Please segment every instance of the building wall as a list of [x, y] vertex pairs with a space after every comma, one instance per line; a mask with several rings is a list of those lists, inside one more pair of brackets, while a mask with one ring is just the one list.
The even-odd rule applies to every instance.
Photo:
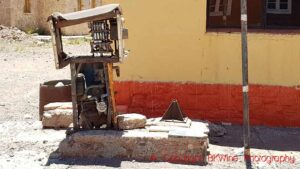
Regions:
[[[40, 22], [39, 27], [40, 25], [40, 28], [47, 31], [48, 32], [49, 31], [49, 27], [47, 22], [47, 18], [53, 13], [56, 12], [65, 13], [74, 12], [78, 11], [78, 6], [77, 1], [73, 0], [62, 0], [58, 1], [56, 0], [48, 0], [46, 1], [41, 1], [39, 5], [40, 5], [40, 11], [39, 9], [40, 16], [39, 20]], [[77, 35], [86, 34], [88, 33], [88, 29], [87, 24], [80, 24], [82, 25], [70, 26], [72, 27], [63, 28], [62, 32], [66, 35]]]
[[[47, 19], [52, 13], [57, 12], [66, 13], [78, 11], [78, 1], [76, 0], [31, 0], [31, 13], [24, 13], [24, 6], [25, 0], [0, 0], [0, 13], [2, 17], [0, 19], [0, 24], [11, 26], [15, 26], [23, 30], [30, 30], [39, 29], [43, 32], [49, 32], [49, 28], [47, 23]], [[88, 33], [88, 29], [87, 24], [75, 25], [77, 26], [68, 27], [63, 29], [63, 33], [66, 35], [79, 35]], [[91, 0], [82, 0], [83, 9], [91, 8]], [[101, 6], [101, 0], [95, 0], [97, 6]]]
[[11, 21], [11, 25], [9, 26], [15, 26], [23, 30], [36, 29], [38, 28], [39, 24], [39, 12], [37, 9], [39, 8], [37, 0], [32, 0], [31, 3], [31, 12], [29, 13], [24, 13], [24, 9], [25, 1], [23, 0], [10, 0], [11, 4], [11, 14], [12, 12]]
[[[116, 84], [117, 105], [122, 105], [122, 111], [137, 112], [144, 113], [149, 117], [162, 115], [172, 99], [178, 99], [182, 105], [183, 110], [193, 118], [242, 123], [242, 102], [241, 83], [242, 79], [241, 68], [241, 40], [239, 33], [206, 33], [206, 0], [191, 0], [187, 3], [180, 0], [154, 0], [150, 1], [128, 0], [103, 0], [103, 4], [114, 3], [120, 3], [123, 9], [126, 20], [126, 25], [129, 29], [129, 39], [126, 44], [131, 51], [130, 56], [121, 66], [121, 76]], [[274, 34], [249, 33], [249, 79], [251, 84], [250, 89], [250, 115], [252, 124], [263, 125], [288, 126], [300, 126], [300, 92], [297, 87], [300, 83], [299, 75], [300, 69], [299, 45], [300, 35]]]
[[[62, 32], [66, 35], [81, 35], [88, 34], [89, 32], [88, 24], [79, 24], [81, 25], [77, 25], [69, 27], [63, 28]], [[64, 13], [72, 12], [74, 11], [78, 11], [78, 4], [73, 2], [75, 1], [73, 0], [66, 0], [68, 1], [66, 5], [68, 10], [65, 10]], [[92, 7], [91, 0], [82, 0], [82, 6], [81, 10], [88, 9], [90, 9]], [[95, 0], [95, 4], [96, 6], [100, 6], [101, 4], [101, 0]], [[69, 4], [72, 4], [72, 6], [67, 5]]]
[[0, 22], [1, 24], [10, 26], [11, 24], [11, 12], [10, 1], [4, 0], [0, 0]]
[[[49, 0], [45, 1], [41, 1], [40, 4], [40, 13], [42, 14], [40, 20], [40, 27], [45, 30], [49, 31], [48, 23], [46, 21], [49, 16], [53, 13], [56, 12], [67, 13], [71, 12], [75, 12], [79, 10], [78, 5], [78, 1], [76, 0], [59, 0], [61, 1], [53, 0]], [[89, 33], [88, 24], [79, 24], [81, 25], [77, 25], [69, 27], [63, 28], [62, 32], [63, 32], [64, 35], [78, 35], [87, 34]], [[90, 0], [82, 0], [82, 10], [91, 8], [91, 5]], [[100, 6], [101, 4], [101, 0], [96, 0], [96, 6]]]

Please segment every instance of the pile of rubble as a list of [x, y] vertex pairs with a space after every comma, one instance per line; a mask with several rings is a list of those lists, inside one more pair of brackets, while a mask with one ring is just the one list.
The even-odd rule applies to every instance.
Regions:
[[5, 27], [7, 26], [0, 25], [0, 39], [4, 40], [13, 41], [22, 41], [30, 39], [30, 36], [26, 34], [26, 33], [15, 27]]

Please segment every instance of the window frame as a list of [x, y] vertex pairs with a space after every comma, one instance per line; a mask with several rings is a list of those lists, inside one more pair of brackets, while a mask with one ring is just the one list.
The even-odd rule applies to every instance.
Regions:
[[[224, 15], [224, 11], [221, 11], [220, 12], [221, 0], [215, 0], [214, 9], [214, 11], [213, 12], [209, 11], [209, 15], [212, 16], [222, 16]], [[231, 14], [232, 4], [232, 0], [227, 0], [227, 4], [226, 8], [227, 7], [226, 12], [226, 16], [230, 16]], [[209, 10], [211, 6], [211, 5], [210, 3], [209, 6]], [[225, 9], [225, 8], [224, 6], [223, 10]]]
[[268, 6], [269, 0], [267, 0], [266, 11], [267, 14], [292, 14], [292, 0], [287, 0], [288, 5], [288, 9], [280, 9], [280, 0], [276, 0], [275, 5], [276, 3], [276, 9], [269, 9]]

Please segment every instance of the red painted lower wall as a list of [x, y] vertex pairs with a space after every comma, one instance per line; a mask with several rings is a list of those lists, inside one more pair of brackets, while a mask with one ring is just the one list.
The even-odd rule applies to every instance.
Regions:
[[[230, 122], [234, 124], [242, 124], [242, 87], [239, 85], [202, 84], [190, 83], [175, 83], [153, 82], [115, 82], [116, 98], [116, 102], [123, 111], [140, 113], [145, 115], [148, 117], [157, 117], [162, 116], [173, 99], [177, 99], [184, 112], [192, 119], [197, 119], [208, 120], [214, 122]], [[293, 87], [270, 86], [260, 85], [251, 85], [249, 89], [250, 105], [250, 120], [251, 125], [281, 126], [288, 127], [300, 127], [300, 91]]]

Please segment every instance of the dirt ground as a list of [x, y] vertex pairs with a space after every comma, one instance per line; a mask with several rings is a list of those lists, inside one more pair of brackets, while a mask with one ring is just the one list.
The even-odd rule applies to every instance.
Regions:
[[[216, 137], [210, 138], [210, 149], [209, 163], [207, 166], [187, 165], [174, 164], [165, 162], [139, 162], [132, 160], [108, 159], [62, 159], [57, 152], [58, 145], [65, 137], [65, 130], [43, 130], [41, 124], [38, 120], [38, 108], [39, 84], [50, 80], [65, 79], [69, 79], [70, 72], [68, 67], [61, 70], [55, 70], [51, 43], [33, 40], [29, 37], [22, 41], [9, 40], [0, 38], [0, 67], [1, 71], [0, 76], [1, 81], [0, 88], [0, 169], [15, 168], [104, 168], [131, 168], [135, 169], [144, 168], [179, 168], [183, 169], [192, 168], [245, 168], [245, 164], [242, 156], [242, 126], [223, 126], [227, 129], [227, 134], [221, 137]], [[251, 129], [252, 138], [252, 145], [253, 168], [265, 169], [272, 168], [286, 168], [295, 169], [300, 168], [300, 128], [277, 128], [255, 127]], [[88, 51], [88, 44], [83, 40], [69, 40], [67, 50], [77, 52]]]

